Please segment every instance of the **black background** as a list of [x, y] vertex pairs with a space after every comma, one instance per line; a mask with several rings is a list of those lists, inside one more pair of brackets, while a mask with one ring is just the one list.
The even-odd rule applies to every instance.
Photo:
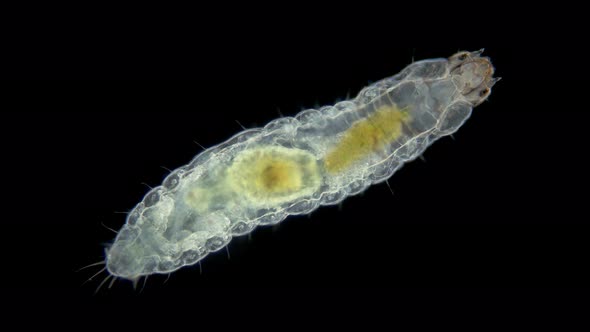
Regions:
[[[137, 39], [135, 34], [120, 36], [111, 43], [87, 44], [83, 33], [61, 53], [63, 44], [46, 43], [12, 62], [4, 76], [16, 80], [4, 82], [2, 124], [4, 183], [4, 279], [0, 287], [17, 302], [36, 297], [74, 303], [135, 298], [195, 299], [195, 304], [238, 297], [257, 307], [256, 295], [334, 292], [343, 297], [363, 289], [383, 291], [431, 288], [543, 289], [586, 288], [590, 276], [586, 269], [589, 249], [587, 211], [587, 95], [583, 61], [561, 47], [516, 37], [509, 42], [468, 39], [450, 42], [451, 46], [419, 47], [397, 46], [384, 31], [369, 41], [326, 34], [312, 39], [298, 33], [261, 37], [255, 32], [233, 35], [207, 30], [190, 41], [179, 38]], [[93, 295], [104, 273], [85, 283], [100, 267], [75, 270], [103, 259], [104, 248], [116, 235], [106, 228], [119, 229], [126, 219], [122, 213], [131, 209], [152, 186], [158, 186], [169, 170], [184, 165], [202, 150], [198, 144], [209, 148], [242, 130], [236, 120], [247, 128], [262, 126], [279, 115], [292, 116], [304, 109], [329, 104], [355, 94], [366, 84], [397, 73], [413, 60], [449, 56], [458, 51], [485, 48], [503, 80], [496, 85], [489, 100], [475, 109], [472, 118], [451, 138], [442, 139], [427, 150], [423, 158], [405, 166], [389, 180], [394, 196], [385, 184], [375, 185], [360, 195], [348, 198], [341, 206], [323, 207], [306, 216], [290, 217], [275, 227], [260, 227], [249, 236], [236, 238], [229, 244], [229, 254], [223, 250], [206, 258], [200, 266], [184, 268], [169, 276], [153, 276], [135, 291], [129, 282], [121, 280]]]

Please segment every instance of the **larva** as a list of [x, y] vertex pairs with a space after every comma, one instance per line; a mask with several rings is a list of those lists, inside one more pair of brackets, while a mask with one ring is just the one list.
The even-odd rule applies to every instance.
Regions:
[[113, 276], [134, 280], [155, 273], [169, 273], [187, 265], [195, 264], [209, 254], [226, 246], [233, 237], [249, 233], [258, 225], [270, 225], [278, 223], [290, 215], [310, 213], [321, 205], [337, 204], [348, 196], [358, 194], [369, 186], [386, 180], [405, 163], [416, 158], [433, 142], [456, 131], [470, 115], [473, 108], [488, 98], [497, 79], [493, 78], [494, 69], [489, 59], [478, 52], [460, 52], [447, 59], [431, 59], [412, 63], [398, 74], [375, 83], [363, 89], [356, 98], [318, 109], [305, 110], [294, 117], [281, 117], [262, 128], [246, 130], [196, 156], [188, 165], [178, 168], [166, 177], [162, 185], [151, 190], [128, 215], [125, 224], [106, 253], [106, 267]]

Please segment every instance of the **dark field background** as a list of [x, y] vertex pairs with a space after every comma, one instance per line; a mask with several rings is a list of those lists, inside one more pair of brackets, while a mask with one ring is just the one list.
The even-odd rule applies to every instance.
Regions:
[[[538, 298], [549, 292], [579, 292], [588, 286], [589, 225], [588, 220], [587, 158], [588, 116], [585, 66], [557, 47], [531, 54], [536, 45], [462, 42], [443, 47], [397, 47], [391, 42], [372, 48], [326, 44], [307, 46], [304, 40], [257, 44], [246, 38], [221, 42], [200, 39], [189, 46], [175, 47], [175, 43], [137, 49], [131, 41], [110, 49], [83, 47], [64, 55], [47, 52], [42, 58], [30, 53], [4, 75], [15, 80], [3, 82], [2, 130], [4, 179], [4, 270], [0, 287], [5, 296], [24, 308], [36, 299], [50, 303], [116, 303], [121, 299], [143, 299], [161, 303], [191, 302], [195, 309], [241, 301], [265, 311], [273, 305], [260, 299], [267, 297], [297, 298], [308, 304], [320, 293], [336, 301], [367, 292], [383, 299], [403, 293], [474, 289], [493, 294], [534, 293]], [[168, 172], [163, 167], [174, 169], [187, 163], [202, 150], [194, 141], [208, 148], [243, 130], [236, 121], [249, 128], [262, 126], [279, 115], [292, 116], [304, 109], [325, 105], [357, 94], [367, 84], [397, 73], [413, 60], [450, 56], [458, 51], [485, 48], [501, 77], [489, 100], [475, 109], [471, 119], [451, 138], [440, 139], [425, 152], [424, 159], [406, 165], [389, 180], [394, 196], [384, 183], [369, 188], [365, 193], [346, 199], [341, 206], [322, 207], [308, 216], [290, 217], [275, 227], [260, 227], [249, 236], [234, 239], [226, 250], [210, 255], [198, 266], [184, 268], [169, 276], [150, 277], [141, 292], [126, 281], [117, 281], [113, 287], [92, 295], [105, 273], [84, 284], [99, 268], [77, 269], [103, 259], [104, 247], [116, 236], [101, 223], [116, 230], [126, 221], [123, 213], [139, 202], [150, 187], [159, 185]]]

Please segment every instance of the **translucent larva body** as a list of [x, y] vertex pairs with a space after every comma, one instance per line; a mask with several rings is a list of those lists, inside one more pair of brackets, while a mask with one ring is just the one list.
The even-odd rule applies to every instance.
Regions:
[[293, 117], [283, 117], [269, 123], [264, 128], [245, 130], [230, 139], [199, 154], [189, 164], [174, 171], [164, 180], [162, 185], [151, 190], [129, 214], [126, 223], [107, 252], [107, 269], [114, 276], [130, 279], [155, 273], [169, 273], [187, 265], [195, 264], [208, 254], [226, 246], [232, 237], [249, 233], [257, 226], [275, 224], [294, 214], [307, 214], [322, 205], [337, 204], [348, 196], [357, 194], [372, 184], [385, 181], [403, 164], [416, 158], [434, 141], [457, 130], [471, 114], [472, 109], [488, 97], [495, 82], [491, 62], [479, 52], [459, 52], [448, 59], [434, 59], [415, 62], [396, 75], [382, 80], [363, 89], [355, 99], [314, 110], [306, 110]]

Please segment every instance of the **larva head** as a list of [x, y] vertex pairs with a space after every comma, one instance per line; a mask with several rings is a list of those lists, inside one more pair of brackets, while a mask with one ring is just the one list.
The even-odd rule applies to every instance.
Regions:
[[491, 92], [491, 88], [499, 79], [493, 77], [494, 69], [489, 58], [480, 56], [484, 49], [474, 52], [460, 52], [454, 55], [449, 58], [449, 64], [453, 81], [460, 93], [464, 95], [465, 99], [475, 106], [487, 99]]

